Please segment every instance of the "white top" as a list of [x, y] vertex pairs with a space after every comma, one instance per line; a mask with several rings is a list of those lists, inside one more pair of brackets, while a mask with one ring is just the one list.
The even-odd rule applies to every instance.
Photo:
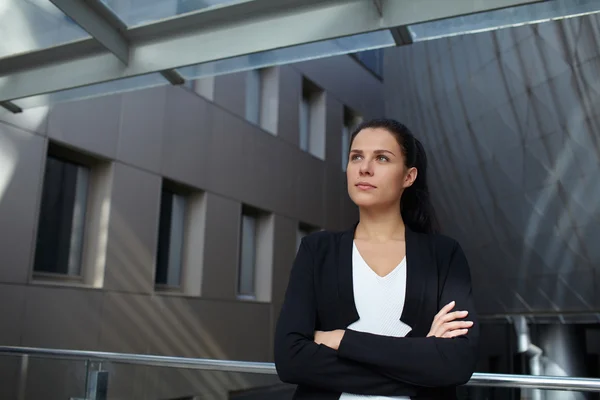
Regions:
[[[359, 316], [359, 320], [349, 325], [348, 328], [357, 331], [381, 335], [397, 337], [403, 337], [411, 331], [411, 327], [400, 321], [404, 306], [406, 287], [406, 258], [403, 259], [397, 267], [384, 277], [377, 275], [367, 264], [354, 243], [352, 260], [354, 299]], [[409, 400], [409, 397], [368, 396], [343, 393], [339, 400], [370, 399], [368, 400]]]

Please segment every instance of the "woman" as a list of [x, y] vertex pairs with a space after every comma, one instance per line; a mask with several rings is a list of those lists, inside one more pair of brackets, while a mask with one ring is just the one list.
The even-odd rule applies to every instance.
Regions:
[[275, 361], [280, 380], [298, 385], [294, 399], [350, 399], [359, 397], [373, 399], [456, 399], [456, 386], [467, 383], [474, 370], [479, 329], [472, 299], [469, 266], [461, 248], [453, 239], [437, 234], [435, 218], [430, 204], [426, 176], [427, 163], [424, 149], [405, 126], [393, 120], [383, 119], [365, 122], [352, 134], [347, 171], [348, 193], [360, 212], [359, 223], [345, 233], [319, 232], [303, 238], [294, 263], [275, 335]]

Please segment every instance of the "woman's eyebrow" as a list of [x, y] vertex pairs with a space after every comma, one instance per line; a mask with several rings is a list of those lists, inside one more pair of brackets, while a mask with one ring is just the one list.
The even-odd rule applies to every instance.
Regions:
[[[376, 154], [388, 153], [394, 155], [395, 155], [394, 153], [388, 150], [382, 149], [372, 151]], [[362, 150], [358, 149], [355, 149], [351, 150], [351, 153], [355, 153], [362, 154], [363, 152]]]

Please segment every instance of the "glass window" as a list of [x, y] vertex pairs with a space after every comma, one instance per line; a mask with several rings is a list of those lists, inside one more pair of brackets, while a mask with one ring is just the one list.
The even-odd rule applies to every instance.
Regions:
[[155, 283], [169, 287], [179, 287], [181, 284], [181, 276], [183, 252], [185, 221], [186, 199], [184, 196], [177, 194], [163, 188], [161, 199], [157, 256]]
[[299, 147], [304, 151], [306, 151], [323, 160], [325, 159], [325, 110], [324, 91], [313, 82], [305, 78], [302, 84], [302, 95], [299, 106]]
[[81, 276], [81, 269], [89, 180], [89, 171], [87, 167], [49, 156], [46, 163], [38, 227], [34, 267], [34, 271], [39, 272], [75, 276]]
[[257, 218], [253, 215], [244, 212], [242, 216], [241, 226], [240, 255], [238, 277], [238, 295], [245, 297], [255, 297], [255, 277], [256, 261], [257, 231]]

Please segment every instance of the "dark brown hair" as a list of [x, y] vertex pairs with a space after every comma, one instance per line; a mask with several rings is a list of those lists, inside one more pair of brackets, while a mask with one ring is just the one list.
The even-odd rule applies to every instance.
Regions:
[[434, 209], [431, 203], [427, 179], [427, 158], [425, 150], [422, 144], [418, 141], [407, 127], [398, 121], [391, 119], [373, 119], [362, 123], [356, 128], [351, 137], [350, 146], [351, 147], [356, 135], [364, 129], [371, 128], [379, 128], [384, 129], [394, 136], [400, 146], [405, 162], [407, 168], [415, 167], [418, 172], [417, 177], [412, 185], [404, 190], [400, 203], [401, 213], [404, 223], [413, 231], [424, 233], [435, 233], [439, 232], [439, 226]]

